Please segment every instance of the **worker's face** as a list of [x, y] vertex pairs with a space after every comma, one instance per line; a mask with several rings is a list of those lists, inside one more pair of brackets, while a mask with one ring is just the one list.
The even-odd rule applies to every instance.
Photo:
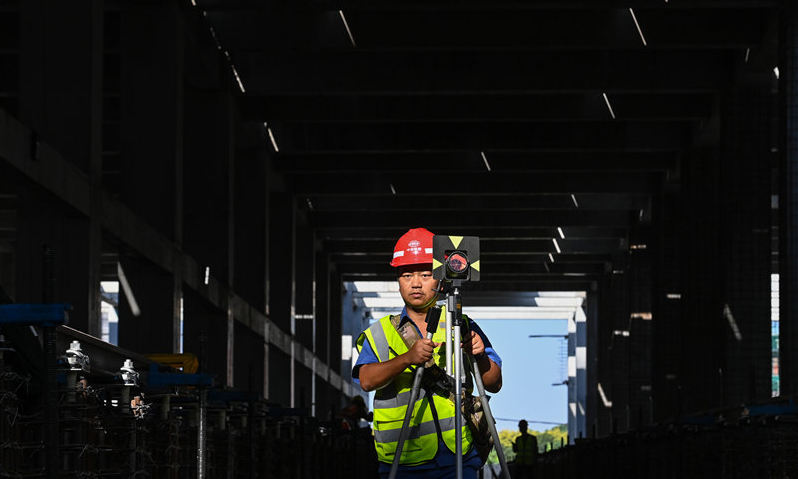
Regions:
[[411, 308], [417, 310], [424, 310], [433, 304], [437, 296], [438, 281], [433, 279], [431, 264], [400, 266], [398, 280], [400, 293], [406, 305]]

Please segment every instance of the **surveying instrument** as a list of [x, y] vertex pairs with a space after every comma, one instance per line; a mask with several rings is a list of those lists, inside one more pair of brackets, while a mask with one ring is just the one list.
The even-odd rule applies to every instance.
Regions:
[[[448, 377], [454, 379], [454, 387], [453, 396], [456, 402], [455, 427], [456, 449], [456, 479], [463, 479], [463, 453], [462, 448], [463, 406], [462, 401], [466, 400], [463, 389], [463, 384], [466, 380], [461, 346], [462, 334], [469, 331], [468, 322], [463, 322], [460, 288], [465, 281], [479, 281], [480, 274], [479, 255], [479, 238], [471, 236], [456, 236], [434, 235], [433, 240], [433, 278], [439, 281], [439, 291], [446, 291], [446, 314], [445, 321], [446, 335], [445, 350], [447, 357], [445, 372]], [[475, 357], [469, 354], [467, 356], [481, 404], [501, 467], [503, 478], [510, 479], [509, 472]], [[421, 385], [425, 364], [416, 367], [410, 397], [388, 479], [395, 479], [398, 469], [404, 444], [409, 434], [409, 426]], [[426, 321], [427, 325], [426, 338], [431, 340], [438, 326], [441, 312], [440, 308], [433, 307], [428, 310]]]

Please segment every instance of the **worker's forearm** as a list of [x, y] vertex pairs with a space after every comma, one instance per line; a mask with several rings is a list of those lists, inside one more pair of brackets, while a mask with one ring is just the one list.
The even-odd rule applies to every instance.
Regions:
[[482, 379], [483, 385], [488, 392], [496, 393], [502, 388], [502, 377], [501, 368], [484, 353], [475, 357], [476, 362]]
[[406, 353], [393, 358], [388, 361], [365, 364], [361, 366], [358, 374], [360, 383], [362, 389], [367, 392], [375, 390], [386, 385], [411, 364]]

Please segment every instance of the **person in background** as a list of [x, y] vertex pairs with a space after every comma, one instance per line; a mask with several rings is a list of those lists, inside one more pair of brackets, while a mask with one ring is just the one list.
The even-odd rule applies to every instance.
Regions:
[[362, 419], [370, 423], [373, 419], [373, 413], [369, 411], [362, 396], [358, 395], [354, 395], [350, 400], [350, 404], [345, 408], [340, 411], [339, 415], [342, 419], [341, 428], [344, 430], [353, 430], [359, 428], [359, 422]]
[[516, 453], [515, 463], [515, 470], [513, 476], [514, 479], [528, 479], [533, 477], [533, 471], [538, 452], [538, 444], [536, 436], [528, 433], [528, 424], [526, 420], [522, 419], [519, 423], [518, 427], [521, 434], [517, 437], [512, 446], [513, 451]]

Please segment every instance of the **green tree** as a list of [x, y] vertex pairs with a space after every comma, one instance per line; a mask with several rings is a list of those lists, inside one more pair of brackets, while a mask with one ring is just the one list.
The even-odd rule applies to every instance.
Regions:
[[537, 436], [539, 451], [543, 452], [549, 449], [556, 449], [561, 447], [561, 444], [567, 444], [568, 434], [567, 425], [559, 425], [555, 427], [542, 432], [532, 432]]

